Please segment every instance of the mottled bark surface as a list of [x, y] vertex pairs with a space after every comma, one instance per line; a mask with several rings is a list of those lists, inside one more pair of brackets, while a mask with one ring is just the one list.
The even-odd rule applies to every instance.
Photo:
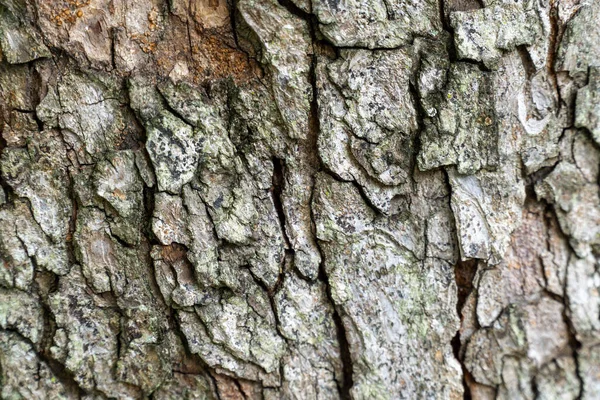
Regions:
[[4, 399], [350, 399], [600, 399], [600, 1], [587, 0], [0, 0], [0, 397]]

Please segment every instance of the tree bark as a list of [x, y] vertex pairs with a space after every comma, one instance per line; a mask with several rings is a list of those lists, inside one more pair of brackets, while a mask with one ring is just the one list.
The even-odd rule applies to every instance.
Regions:
[[201, 399], [598, 399], [600, 393], [600, 2], [591, 0], [0, 0], [0, 397], [4, 399], [106, 398]]

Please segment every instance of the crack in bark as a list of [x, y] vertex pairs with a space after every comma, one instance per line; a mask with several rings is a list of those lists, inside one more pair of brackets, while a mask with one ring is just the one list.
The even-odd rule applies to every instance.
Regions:
[[[578, 355], [578, 351], [582, 348], [582, 343], [577, 339], [575, 326], [569, 317], [568, 313], [570, 309], [569, 298], [567, 292], [569, 261], [568, 259], [565, 271], [565, 275], [562, 288], [563, 292], [562, 297], [545, 290], [548, 295], [556, 301], [563, 305], [562, 317], [563, 321], [567, 327], [568, 341], [569, 348], [571, 349], [571, 355], [575, 364], [575, 374], [579, 382], [579, 392], [577, 398], [578, 400], [582, 398], [584, 391], [584, 382], [582, 377]], [[575, 256], [574, 250], [570, 246], [570, 242], [560, 227], [557, 215], [553, 205], [542, 199], [537, 201], [545, 205], [544, 214], [544, 222], [548, 231], [551, 226], [555, 226], [559, 235], [568, 243], [571, 251], [570, 258]], [[547, 241], [547, 246], [551, 245]]]
[[87, 395], [95, 394], [97, 395], [100, 393], [94, 390], [92, 391], [82, 389], [75, 379], [74, 374], [66, 369], [62, 364], [52, 358], [47, 352], [36, 350], [37, 346], [28, 338], [15, 329], [9, 328], [4, 329], [0, 329], [0, 332], [9, 332], [17, 336], [19, 340], [26, 343], [36, 353], [39, 363], [43, 363], [50, 369], [52, 373], [62, 384], [66, 389], [76, 393], [81, 398]]
[[353, 386], [353, 375], [354, 371], [351, 351], [345, 326], [339, 308], [336, 304], [332, 296], [331, 287], [325, 266], [326, 261], [324, 254], [318, 241], [316, 242], [321, 256], [321, 262], [319, 266], [319, 272], [318, 279], [326, 284], [326, 292], [329, 303], [332, 305], [333, 311], [332, 317], [335, 324], [342, 365], [342, 371], [343, 381], [341, 384], [336, 380], [341, 400], [348, 400], [352, 398], [351, 394], [351, 390]]
[[[4, 207], [9, 204], [13, 203], [16, 196], [12, 187], [4, 178], [4, 171], [0, 170], [0, 187], [3, 192], [5, 197], [6, 203], [0, 206], [0, 208]], [[7, 141], [3, 136], [0, 130], [0, 158], [4, 155], [5, 150], [7, 146]], [[2, 108], [0, 108], [0, 129], [4, 126], [4, 122], [2, 118]]]
[[443, 30], [448, 34], [449, 38], [447, 47], [450, 64], [457, 62], [457, 58], [458, 60], [456, 49], [453, 38], [454, 36], [454, 29], [450, 25], [448, 20], [446, 17], [446, 0], [438, 0], [440, 14], [440, 18], [442, 25]]
[[[557, 4], [556, 0], [550, 0], [550, 11], [549, 15], [550, 23], [550, 31], [548, 52], [546, 62], [546, 66], [558, 98], [560, 99], [560, 91], [555, 68], [556, 56], [558, 49], [559, 42], [558, 37], [559, 33], [558, 12]], [[559, 103], [558, 111], [562, 105]]]
[[521, 59], [526, 75], [527, 84], [530, 84], [531, 78], [536, 73], [536, 68], [529, 52], [526, 45], [517, 46], [517, 51]]
[[317, 74], [318, 52], [321, 45], [317, 38], [318, 27], [316, 19], [313, 15], [302, 11], [289, 0], [279, 0], [279, 3], [291, 12], [308, 22], [313, 50], [309, 73], [309, 79], [312, 91], [309, 119], [309, 130], [306, 141], [308, 158], [314, 171], [312, 177], [309, 202], [309, 211], [315, 246], [319, 253], [321, 260], [319, 264], [317, 279], [325, 284], [327, 299], [333, 310], [333, 321], [336, 328], [336, 334], [340, 352], [340, 359], [342, 366], [342, 374], [343, 382], [336, 381], [340, 398], [346, 400], [351, 398], [351, 390], [353, 386], [353, 380], [354, 368], [347, 333], [340, 313], [331, 293], [331, 287], [325, 266], [325, 254], [320, 245], [316, 230], [316, 223], [313, 206], [315, 191], [315, 185], [316, 173], [320, 171], [327, 172], [335, 179], [340, 179], [331, 171], [327, 171], [319, 151], [319, 137], [321, 130], [319, 112]]
[[282, 193], [284, 189], [285, 181], [284, 174], [285, 176], [285, 161], [274, 156], [272, 159], [273, 168], [272, 179], [272, 185], [269, 191], [278, 217], [279, 223], [286, 248], [286, 250], [294, 251], [288, 236], [286, 228], [286, 218], [282, 200]]
[[[460, 335], [463, 324], [463, 317], [462, 312], [468, 297], [474, 289], [473, 281], [478, 267], [478, 260], [473, 259], [467, 260], [461, 260], [461, 251], [456, 255], [458, 259], [454, 266], [454, 275], [457, 288], [457, 299], [456, 310], [460, 323], [459, 328], [450, 343], [454, 356], [461, 366], [462, 376], [463, 396], [464, 400], [472, 400], [471, 392], [469, 382], [474, 381], [469, 370], [464, 362], [464, 353], [467, 343], [461, 343]], [[448, 193], [448, 208], [453, 215], [454, 213], [451, 202], [452, 187], [450, 181], [447, 169], [443, 167], [444, 180]], [[459, 245], [458, 233], [455, 226], [454, 234], [456, 243]]]
[[[461, 328], [463, 323], [463, 317], [462, 312], [468, 297], [474, 289], [473, 280], [477, 271], [477, 267], [478, 261], [474, 259], [468, 260], [460, 260], [455, 264], [454, 269], [455, 278], [457, 286], [458, 296], [456, 307], [457, 313], [459, 317]], [[473, 379], [467, 367], [464, 362], [464, 351], [466, 347], [466, 343], [461, 343], [460, 333], [461, 333], [460, 327], [451, 341], [454, 355], [460, 364], [463, 374], [462, 380], [464, 392], [463, 397], [466, 400], [471, 400], [471, 391], [468, 382]]]

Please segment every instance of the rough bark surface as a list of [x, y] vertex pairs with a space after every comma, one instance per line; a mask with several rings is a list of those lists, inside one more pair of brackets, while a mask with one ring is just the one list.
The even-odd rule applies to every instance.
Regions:
[[4, 399], [417, 399], [600, 399], [600, 1], [587, 0], [0, 0], [0, 397]]

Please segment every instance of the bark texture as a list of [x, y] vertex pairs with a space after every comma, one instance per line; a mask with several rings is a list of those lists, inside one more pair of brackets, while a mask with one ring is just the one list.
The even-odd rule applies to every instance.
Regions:
[[587, 0], [0, 0], [0, 397], [4, 399], [463, 399], [600, 399], [600, 1]]

